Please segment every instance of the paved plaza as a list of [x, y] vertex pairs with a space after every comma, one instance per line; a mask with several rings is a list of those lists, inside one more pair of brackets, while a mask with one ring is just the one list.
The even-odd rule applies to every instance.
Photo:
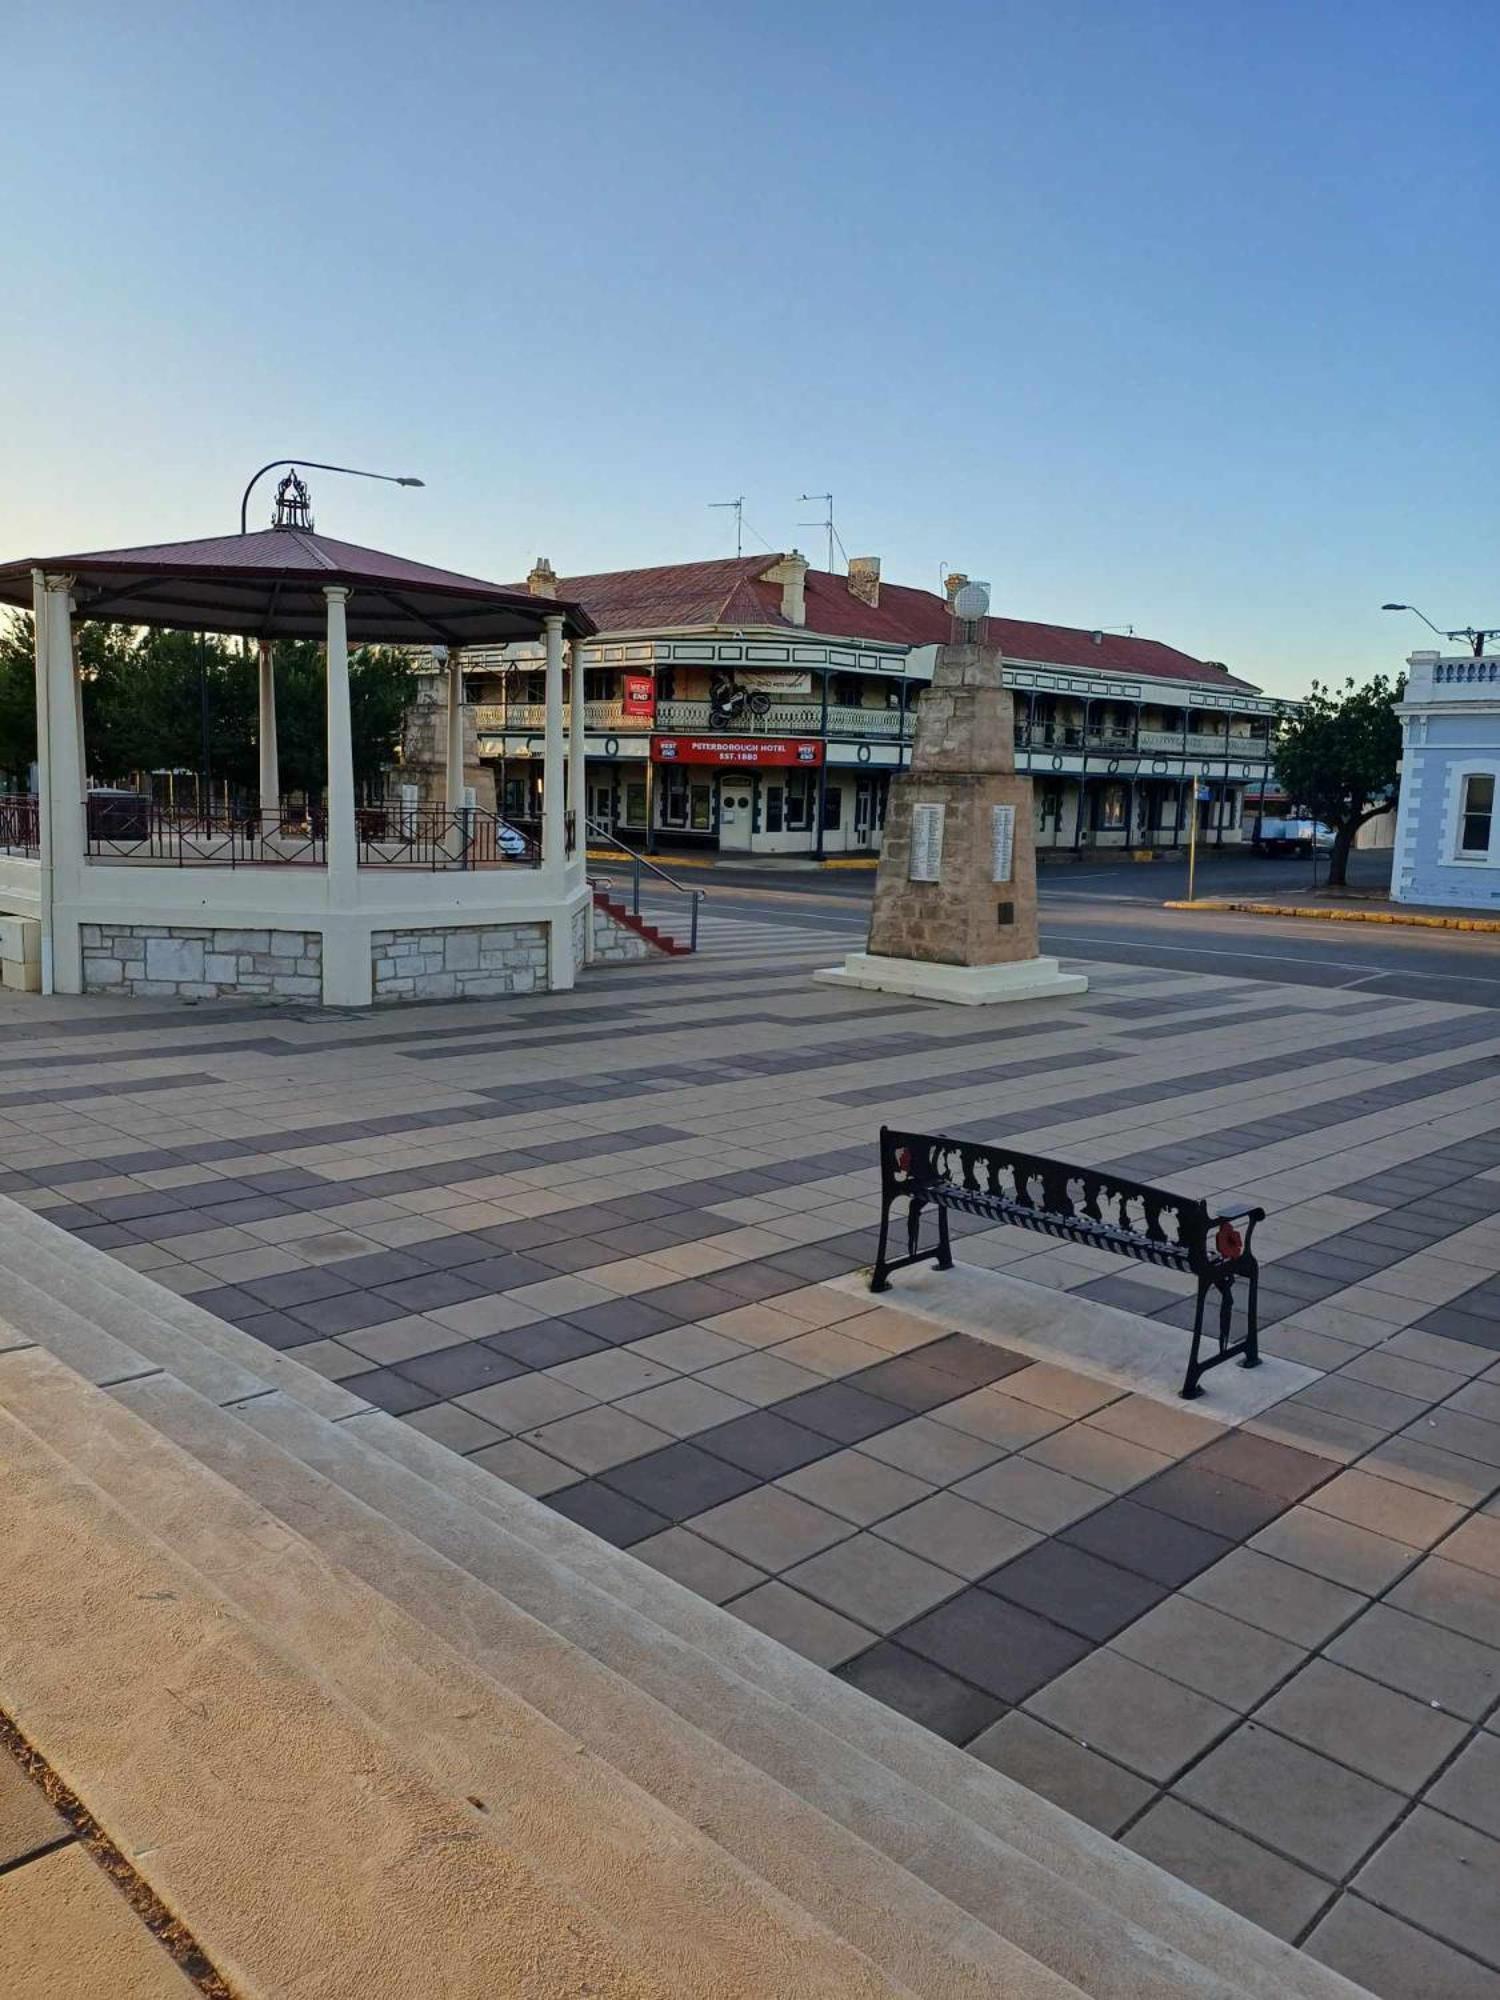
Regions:
[[[0, 1191], [517, 1485], [1392, 2000], [1500, 1996], [1500, 1214], [1500, 1014], [1469, 1007], [1092, 963], [1088, 996], [1039, 1008], [956, 1010], [813, 986], [807, 974], [843, 950], [814, 914], [797, 930], [714, 916], [701, 958], [597, 971], [568, 996], [345, 1016], [240, 1005], [9, 999], [0, 1013]], [[1264, 1351], [1300, 1370], [1296, 1392], [1235, 1427], [1217, 1418], [1219, 1376], [1191, 1408], [1005, 1341], [957, 1331], [849, 1281], [873, 1256], [880, 1123], [1007, 1141], [1195, 1192], [1260, 1202]], [[975, 1223], [958, 1246], [962, 1262], [1180, 1328], [1191, 1279]]]

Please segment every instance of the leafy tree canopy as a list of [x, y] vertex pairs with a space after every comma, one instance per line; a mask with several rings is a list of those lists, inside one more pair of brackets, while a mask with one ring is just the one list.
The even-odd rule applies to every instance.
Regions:
[[1315, 683], [1301, 709], [1282, 718], [1275, 749], [1275, 769], [1288, 797], [1335, 832], [1329, 883], [1339, 887], [1345, 882], [1348, 855], [1360, 825], [1396, 805], [1402, 732], [1395, 712], [1405, 681], [1377, 675], [1361, 687], [1351, 679], [1338, 689]]
[[[212, 780], [249, 793], [257, 783], [257, 667], [255, 657], [238, 639], [79, 622], [73, 634], [82, 685], [88, 769], [95, 782], [116, 783], [155, 769], [198, 770], [201, 762], [205, 691]], [[322, 649], [311, 642], [281, 642], [274, 648], [280, 769], [284, 791], [318, 793], [326, 785], [325, 678]], [[376, 788], [400, 741], [403, 716], [414, 695], [414, 671], [405, 655], [393, 649], [363, 647], [350, 656], [351, 717], [356, 787], [367, 792]], [[36, 753], [32, 620], [17, 614], [0, 633], [0, 771], [12, 783], [22, 780]]]

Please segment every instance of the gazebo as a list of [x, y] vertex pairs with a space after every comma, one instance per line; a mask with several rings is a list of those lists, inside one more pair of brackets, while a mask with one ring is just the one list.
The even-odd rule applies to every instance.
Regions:
[[[39, 922], [42, 990], [204, 997], [238, 993], [363, 1007], [375, 1000], [570, 988], [592, 938], [583, 831], [584, 712], [581, 640], [596, 629], [579, 605], [511, 589], [330, 538], [298, 524], [239, 535], [15, 561], [0, 567], [0, 603], [33, 609], [36, 638], [38, 781], [35, 810], [13, 810], [0, 819], [0, 916]], [[220, 823], [209, 812], [164, 831], [146, 814], [89, 801], [81, 696], [73, 645], [73, 618], [241, 635], [259, 645], [259, 809]], [[348, 658], [351, 643], [447, 649], [446, 797], [443, 805], [361, 816], [355, 804]], [[539, 839], [525, 838], [465, 801], [461, 648], [541, 639], [546, 657], [543, 819]], [[272, 644], [279, 639], [321, 640], [326, 648], [326, 807], [294, 825], [284, 817], [279, 793]], [[565, 703], [564, 650], [571, 641], [571, 687]]]

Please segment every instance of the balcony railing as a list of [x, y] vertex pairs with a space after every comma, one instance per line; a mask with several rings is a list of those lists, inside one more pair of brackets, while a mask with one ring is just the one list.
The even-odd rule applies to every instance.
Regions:
[[36, 856], [39, 852], [39, 801], [34, 795], [0, 795], [0, 851], [13, 855]]
[[[136, 797], [95, 798], [86, 805], [86, 852], [90, 859], [116, 863], [178, 867], [325, 866], [327, 857], [326, 814], [322, 808], [264, 813], [257, 810], [179, 812]], [[435, 870], [538, 866], [541, 855], [536, 840], [496, 814], [476, 808], [395, 806], [360, 807], [355, 811], [358, 865]]]
[[[773, 703], [763, 715], [746, 714], [730, 722], [716, 721], [711, 705], [705, 701], [667, 700], [657, 703], [657, 727], [666, 730], [711, 730], [717, 734], [822, 734], [824, 710], [819, 702], [801, 704]], [[827, 713], [827, 732], [830, 737], [870, 737], [896, 741], [911, 735], [913, 718], [897, 710], [830, 704]]]
[[[540, 703], [481, 704], [475, 708], [476, 726], [481, 733], [543, 732], [546, 725], [546, 706]], [[585, 704], [585, 728], [591, 732], [624, 733], [649, 730], [652, 724], [649, 716], [627, 715], [620, 701], [592, 701]], [[567, 711], [565, 706], [564, 721], [566, 727]]]

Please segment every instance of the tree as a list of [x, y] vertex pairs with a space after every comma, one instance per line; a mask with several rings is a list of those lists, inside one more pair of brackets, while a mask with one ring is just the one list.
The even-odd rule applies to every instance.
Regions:
[[1345, 885], [1349, 852], [1360, 826], [1396, 805], [1402, 735], [1395, 709], [1405, 682], [1379, 674], [1362, 687], [1349, 679], [1340, 690], [1315, 683], [1301, 709], [1282, 720], [1275, 751], [1275, 771], [1289, 798], [1334, 831], [1328, 886]]

